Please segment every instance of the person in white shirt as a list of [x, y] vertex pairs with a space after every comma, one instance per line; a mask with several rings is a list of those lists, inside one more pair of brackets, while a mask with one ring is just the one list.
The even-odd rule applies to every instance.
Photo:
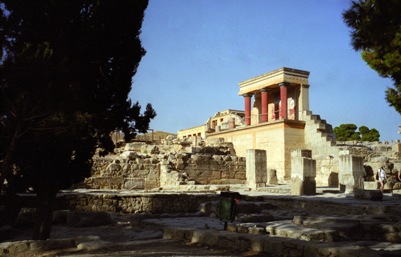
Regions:
[[378, 175], [378, 179], [381, 185], [380, 189], [383, 194], [384, 186], [387, 182], [386, 173], [384, 169], [384, 166], [382, 166], [378, 169], [377, 173]]

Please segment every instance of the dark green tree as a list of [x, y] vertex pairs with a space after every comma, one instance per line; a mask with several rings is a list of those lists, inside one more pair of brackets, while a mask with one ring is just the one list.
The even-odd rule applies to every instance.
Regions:
[[336, 140], [339, 141], [343, 141], [360, 140], [360, 136], [359, 132], [355, 131], [357, 130], [357, 126], [354, 124], [342, 124], [339, 126], [334, 128], [334, 133], [336, 136]]
[[370, 67], [376, 71], [381, 76], [389, 78], [393, 81], [393, 87], [388, 87], [386, 91], [386, 99], [390, 106], [394, 107], [397, 112], [401, 113], [401, 14], [401, 1], [397, 0], [360, 0], [358, 1], [352, 1], [351, 7], [343, 13], [343, 18], [346, 24], [351, 28], [352, 46], [357, 51], [361, 51], [362, 57]]
[[91, 161], [96, 148], [100, 147], [107, 151], [111, 151], [113, 146], [109, 133], [116, 129], [124, 131], [127, 137], [134, 137], [137, 132], [146, 132], [150, 122], [156, 115], [151, 105], [147, 105], [143, 115], [139, 103], [134, 104], [127, 98], [131, 89], [132, 79], [145, 52], [139, 38], [147, 0], [104, 1], [88, 0], [42, 0], [38, 1], [22, 0], [3, 0], [0, 4], [0, 31], [2, 52], [0, 66], [0, 187], [3, 192], [9, 193], [32, 190], [38, 195], [37, 218], [34, 229], [34, 239], [46, 239], [50, 237], [51, 217], [55, 196], [60, 189], [66, 188], [90, 175]]
[[375, 141], [379, 141], [380, 135], [380, 133], [374, 128], [370, 129], [366, 126], [360, 126], [359, 128], [354, 124], [342, 124], [339, 126], [334, 128], [334, 133], [336, 136], [336, 140], [339, 141], [352, 141], [359, 140], [372, 142]]
[[361, 135], [361, 140], [364, 141], [374, 142], [375, 141], [379, 141], [380, 135], [380, 134], [375, 128], [369, 129], [368, 127], [364, 126], [360, 126], [359, 129], [358, 129]]

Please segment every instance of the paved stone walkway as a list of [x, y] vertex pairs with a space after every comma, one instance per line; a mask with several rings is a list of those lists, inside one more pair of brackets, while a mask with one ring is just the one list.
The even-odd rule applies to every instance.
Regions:
[[[399, 219], [391, 223], [391, 219], [386, 221], [385, 229], [394, 230], [392, 236], [401, 237], [401, 229], [395, 229], [401, 222], [401, 197], [385, 194], [382, 201], [358, 200], [346, 194], [325, 193], [314, 196], [295, 196], [269, 194], [270, 201], [277, 203], [296, 202], [298, 206], [314, 206], [333, 215], [314, 216], [309, 214], [306, 219], [301, 215], [294, 220], [294, 213], [300, 210], [286, 210], [289, 220], [285, 214], [282, 220], [276, 220], [272, 222], [240, 222], [228, 223], [227, 230], [224, 230], [224, 223], [217, 218], [208, 216], [148, 218], [140, 221], [140, 224], [134, 224], [128, 220], [123, 220], [115, 226], [109, 226], [89, 228], [62, 228], [55, 225], [51, 240], [41, 241], [18, 240], [0, 244], [0, 252], [5, 256], [21, 257], [30, 256], [159, 256], [265, 256], [278, 257], [282, 256], [301, 257], [388, 257], [401, 256], [401, 244], [383, 240], [335, 240], [328, 242], [321, 239], [322, 233], [326, 235], [333, 235], [340, 231], [341, 236], [346, 237], [353, 233], [352, 229], [355, 222], [362, 223], [360, 217], [375, 215], [379, 217], [399, 215]], [[266, 192], [249, 192], [239, 192], [245, 197], [266, 197]], [[317, 227], [298, 230], [294, 221], [299, 224], [314, 223]], [[343, 214], [342, 221], [337, 221], [336, 208], [339, 212], [350, 211], [349, 217]], [[353, 215], [352, 212], [365, 212], [361, 215]], [[323, 220], [322, 224], [316, 225], [319, 220]], [[331, 208], [325, 207], [327, 203]]]

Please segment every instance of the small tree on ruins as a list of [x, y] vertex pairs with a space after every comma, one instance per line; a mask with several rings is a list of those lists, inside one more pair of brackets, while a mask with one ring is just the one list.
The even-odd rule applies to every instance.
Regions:
[[98, 1], [90, 0], [52, 1], [4, 0], [0, 6], [0, 41], [2, 48], [2, 56], [0, 64], [0, 190], [9, 193], [31, 190], [36, 193], [38, 198], [37, 213], [34, 230], [34, 239], [47, 239], [50, 235], [52, 210], [56, 193], [61, 189], [66, 188], [90, 175], [91, 159], [97, 147], [101, 147], [106, 151], [112, 150], [113, 145], [109, 135], [110, 131], [117, 129], [124, 131], [128, 138], [134, 136], [136, 132], [146, 132], [150, 122], [156, 115], [151, 105], [147, 105], [144, 114], [141, 114], [141, 106], [137, 103], [133, 105], [127, 96], [131, 89], [132, 78], [145, 51], [142, 47], [139, 36], [144, 14], [148, 1], [144, 0], [115, 2], [111, 0]]

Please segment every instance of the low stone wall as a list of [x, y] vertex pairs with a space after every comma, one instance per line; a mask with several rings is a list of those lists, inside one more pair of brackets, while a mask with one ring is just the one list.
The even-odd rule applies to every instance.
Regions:
[[219, 199], [220, 195], [214, 194], [196, 194], [192, 195], [188, 194], [131, 194], [127, 195], [115, 194], [93, 194], [88, 193], [84, 194], [68, 194], [61, 197], [65, 204], [66, 208], [70, 210], [81, 211], [99, 211], [121, 213], [150, 213], [154, 214], [195, 213], [198, 211], [200, 205], [205, 202], [216, 201]]

